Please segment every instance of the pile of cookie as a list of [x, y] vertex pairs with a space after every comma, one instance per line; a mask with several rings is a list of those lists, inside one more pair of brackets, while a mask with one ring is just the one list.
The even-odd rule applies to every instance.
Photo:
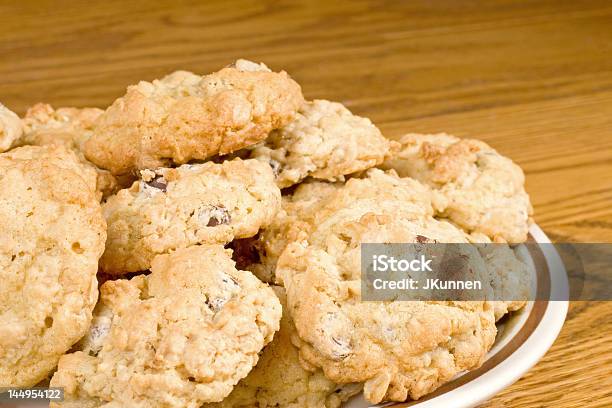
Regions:
[[[360, 242], [524, 242], [532, 211], [520, 168], [483, 142], [450, 136], [409, 134], [396, 141], [387, 140], [370, 120], [353, 114], [342, 104], [323, 100], [305, 101], [299, 85], [284, 72], [273, 72], [264, 65], [241, 60], [217, 72], [202, 76], [183, 71], [132, 86], [106, 110], [91, 108], [57, 108], [37, 103], [21, 118], [0, 105], [0, 283], [0, 386], [29, 387], [49, 379], [51, 386], [65, 389], [65, 401], [51, 406], [87, 408], [210, 407], [337, 407], [360, 391], [372, 403], [418, 399], [464, 371], [479, 367], [495, 340], [497, 319], [524, 306], [525, 301], [433, 302], [360, 302]], [[526, 268], [509, 247], [481, 252], [494, 290], [505, 290], [505, 270]]]

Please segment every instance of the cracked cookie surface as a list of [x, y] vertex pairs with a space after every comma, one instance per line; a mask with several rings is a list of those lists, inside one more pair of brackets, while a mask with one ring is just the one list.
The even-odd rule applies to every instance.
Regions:
[[27, 146], [14, 149], [0, 155], [0, 222], [2, 229], [0, 236], [0, 347], [0, 386], [31, 387], [47, 377], [64, 353], [83, 336], [89, 326], [98, 294], [96, 275], [99, 258], [103, 251], [106, 234], [105, 224], [95, 191], [95, 174], [89, 174], [72, 152], [58, 146], [36, 147]]
[[272, 72], [265, 65], [239, 59], [236, 63], [212, 74], [201, 76], [185, 71], [177, 71], [159, 80], [144, 82], [129, 87], [125, 96], [118, 99], [100, 116], [95, 125], [95, 135], [85, 143], [85, 156], [98, 166], [109, 170], [114, 174], [125, 174], [132, 170], [183, 164], [193, 159], [204, 159], [219, 154], [226, 154], [254, 144], [266, 138], [271, 130], [280, 128], [290, 122], [303, 102], [300, 86], [284, 72]]
[[104, 214], [108, 224], [108, 238], [105, 252], [100, 261], [101, 268], [104, 272], [115, 275], [146, 270], [155, 255], [169, 252], [174, 249], [202, 243], [228, 243], [235, 238], [243, 238], [255, 235], [259, 229], [271, 223], [280, 207], [281, 195], [268, 165], [255, 160], [236, 159], [217, 164], [212, 162], [202, 164], [184, 165], [174, 169], [143, 170], [142, 175], [143, 179], [134, 183], [131, 188], [122, 190], [103, 205]]
[[353, 114], [343, 104], [324, 100], [316, 100], [303, 104], [295, 119], [282, 128], [271, 133], [262, 145], [254, 148], [250, 156], [269, 163], [277, 175], [277, 184], [282, 188], [289, 187], [308, 177], [333, 181], [344, 181], [344, 176], [368, 169], [382, 163], [392, 150], [398, 147], [397, 143], [387, 140], [370, 120]]
[[95, 171], [97, 175], [97, 188], [103, 199], [114, 193], [119, 189], [128, 186], [134, 179], [128, 175], [118, 178], [114, 176], [107, 170], [99, 168], [84, 157], [83, 150], [83, 145], [91, 136], [95, 120], [102, 114], [103, 110], [96, 108], [82, 108], [66, 107], [55, 109], [51, 105], [39, 103], [29, 108], [23, 119], [24, 133], [19, 141], [19, 145], [33, 145], [37, 146], [54, 145], [63, 145], [76, 153], [82, 163]]
[[9, 150], [12, 146], [22, 135], [23, 127], [20, 118], [13, 112], [0, 103], [0, 153]]
[[279, 257], [276, 273], [281, 277], [287, 291], [288, 308], [297, 328], [298, 336], [293, 339], [304, 361], [316, 367], [321, 367], [328, 378], [339, 383], [364, 382], [364, 398], [373, 403], [420, 398], [451, 379], [461, 371], [478, 367], [495, 340], [496, 331], [493, 307], [489, 302], [361, 302], [360, 242], [417, 242], [418, 235], [442, 242], [452, 242], [464, 236], [457, 230], [454, 234], [434, 218], [398, 216], [369, 212], [355, 220], [349, 217], [330, 226], [327, 236], [315, 244], [291, 243]]
[[532, 210], [529, 198], [524, 188], [524, 175], [521, 168], [483, 142], [471, 139], [462, 139], [446, 134], [423, 135], [419, 134], [407, 134], [400, 139], [402, 149], [397, 155], [384, 163], [383, 168], [393, 168], [403, 177], [412, 177], [426, 184], [440, 192], [445, 199], [439, 203], [442, 210], [439, 215], [448, 218], [471, 233], [483, 234], [496, 241], [516, 243], [526, 241]]
[[275, 335], [274, 339], [264, 350], [256, 366], [247, 377], [240, 381], [229, 396], [220, 403], [206, 405], [201, 408], [249, 408], [254, 407], [267, 408], [277, 407], [290, 408], [339, 408], [343, 402], [361, 391], [361, 386], [357, 384], [351, 384], [339, 385], [325, 377], [320, 369], [307, 370], [302, 367], [299, 358], [298, 350], [292, 343], [292, 337], [297, 335], [292, 321], [286, 308], [286, 294], [284, 289], [280, 287], [273, 287], [275, 292], [281, 303], [283, 311], [279, 332]]
[[63, 356], [50, 386], [65, 387], [66, 402], [51, 406], [64, 407], [198, 408], [206, 402], [218, 402], [230, 393], [235, 384], [249, 373], [258, 360], [258, 354], [272, 339], [279, 326], [282, 311], [279, 301], [270, 287], [262, 283], [249, 272], [236, 269], [228, 251], [220, 245], [203, 245], [178, 250], [168, 255], [160, 255], [154, 259], [150, 275], [140, 275], [128, 280], [106, 281], [101, 288], [101, 299], [105, 324], [98, 324], [86, 350]]

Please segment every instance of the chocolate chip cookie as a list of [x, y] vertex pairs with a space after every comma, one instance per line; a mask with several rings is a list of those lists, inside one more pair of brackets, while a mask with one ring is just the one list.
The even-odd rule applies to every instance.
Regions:
[[[370, 169], [362, 178], [353, 178], [344, 183], [309, 182], [299, 185], [292, 195], [283, 196], [282, 209], [269, 227], [260, 233], [258, 249], [259, 253], [259, 261], [248, 267], [261, 279], [268, 282], [275, 282], [274, 271], [277, 259], [289, 242], [313, 242], [325, 236], [326, 230], [340, 219], [357, 219], [369, 211], [377, 211], [388, 214], [414, 214], [424, 217], [431, 217], [434, 213], [432, 191], [421, 183], [409, 178], [400, 178], [393, 172], [384, 172], [378, 169]], [[466, 241], [462, 234], [456, 234], [461, 236], [460, 242]]]
[[271, 130], [283, 127], [292, 120], [303, 101], [300, 86], [284, 72], [272, 72], [265, 65], [239, 59], [235, 64], [212, 74], [201, 76], [185, 71], [178, 71], [153, 82], [144, 82], [129, 87], [126, 94], [114, 102], [100, 117], [96, 122], [93, 135], [85, 144], [85, 156], [99, 167], [110, 170], [114, 174], [125, 174], [134, 170], [184, 164], [193, 159], [204, 159], [219, 154], [226, 154], [254, 144], [266, 138]]
[[218, 163], [209, 162], [202, 164], [184, 165], [174, 169], [165, 168], [141, 171], [142, 179], [134, 183], [131, 188], [122, 190], [116, 195], [109, 198], [102, 208], [108, 224], [108, 238], [105, 252], [100, 261], [101, 270], [109, 274], [119, 275], [148, 269], [154, 256], [179, 248], [202, 243], [218, 243], [225, 244], [236, 238], [243, 238], [255, 235], [260, 228], [270, 224], [280, 207], [281, 195], [269, 166], [256, 160], [237, 159]]
[[462, 139], [446, 134], [423, 135], [419, 134], [407, 134], [400, 139], [403, 148], [395, 157], [385, 162], [383, 168], [391, 168], [396, 170], [400, 176], [411, 177], [423, 182], [440, 192], [444, 200], [439, 202], [441, 209], [439, 216], [447, 217], [470, 233], [486, 235], [495, 241], [517, 243], [526, 241], [532, 209], [529, 198], [524, 188], [524, 175], [521, 168], [483, 142], [471, 139]]
[[208, 404], [201, 408], [241, 408], [264, 407], [305, 408], [339, 408], [343, 402], [361, 391], [361, 384], [349, 384], [339, 385], [326, 378], [320, 369], [313, 368], [307, 370], [301, 366], [297, 348], [292, 344], [292, 340], [297, 334], [286, 307], [286, 294], [284, 289], [280, 287], [274, 287], [275, 292], [279, 299], [283, 308], [283, 312], [279, 332], [275, 335], [274, 339], [264, 350], [256, 366], [247, 377], [240, 381], [229, 396], [220, 403]]
[[168, 255], [157, 256], [153, 261], [150, 275], [140, 275], [128, 280], [106, 281], [101, 288], [102, 318], [98, 319], [85, 350], [66, 355], [60, 360], [58, 369], [51, 381], [52, 387], [65, 387], [66, 401], [53, 407], [96, 407], [105, 406], [150, 408], [198, 408], [206, 402], [219, 402], [231, 392], [235, 384], [249, 373], [258, 360], [258, 354], [278, 330], [282, 312], [280, 304], [272, 289], [258, 280], [249, 272], [236, 270], [229, 252], [220, 245], [202, 245], [178, 250]]
[[534, 271], [531, 270], [530, 266], [521, 260], [510, 246], [503, 244], [485, 244], [476, 246], [486, 266], [488, 275], [488, 281], [493, 291], [495, 301], [493, 302], [496, 320], [500, 319], [508, 313], [519, 310], [524, 307], [528, 299], [533, 299], [535, 295], [531, 294]]
[[409, 398], [416, 399], [432, 391], [462, 371], [478, 367], [495, 340], [496, 330], [493, 306], [486, 301], [460, 302], [361, 302], [360, 247], [361, 242], [416, 242], [419, 236], [442, 242], [450, 242], [462, 236], [459, 232], [451, 233], [452, 229], [431, 217], [395, 215], [368, 212], [356, 220], [349, 217], [330, 226], [326, 237], [313, 244], [290, 243], [279, 258], [276, 273], [286, 287], [288, 308], [295, 323], [298, 335], [294, 340], [300, 351], [300, 357], [307, 363], [321, 368], [330, 380], [340, 383], [364, 382], [364, 398], [373, 403], [384, 401], [403, 401]]
[[96, 275], [99, 258], [104, 248], [106, 228], [95, 190], [95, 174], [89, 173], [73, 153], [60, 146], [20, 147], [0, 155], [0, 223], [2, 230], [0, 237], [0, 349], [0, 387], [30, 387], [47, 377], [63, 354], [84, 335], [89, 326], [98, 296]]
[[344, 176], [368, 169], [383, 162], [398, 145], [384, 137], [379, 130], [369, 119], [352, 114], [346, 107], [339, 103], [325, 100], [316, 100], [303, 104], [294, 120], [282, 128], [273, 132], [262, 145], [254, 148], [251, 157], [268, 162], [276, 174], [277, 184], [282, 188], [289, 187], [308, 177], [332, 181], [344, 181]]
[[118, 177], [113, 176], [108, 170], [101, 169], [86, 159], [83, 153], [83, 144], [91, 137], [94, 122], [104, 111], [96, 108], [79, 108], [67, 107], [55, 109], [50, 105], [40, 103], [29, 108], [23, 119], [24, 133], [19, 141], [19, 145], [34, 145], [38, 146], [53, 145], [63, 145], [75, 152], [83, 164], [94, 169], [97, 175], [97, 189], [100, 193], [101, 198], [105, 198], [120, 189], [129, 186], [134, 178], [129, 175]]

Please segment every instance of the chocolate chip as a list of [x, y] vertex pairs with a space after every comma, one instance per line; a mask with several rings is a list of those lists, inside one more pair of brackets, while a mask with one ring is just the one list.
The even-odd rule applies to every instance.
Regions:
[[204, 302], [213, 313], [218, 313], [228, 301], [230, 299], [222, 298], [209, 298]]
[[208, 227], [213, 227], [221, 224], [225, 224], [229, 223], [229, 220], [228, 220], [224, 222], [217, 218], [213, 217], [212, 216], [209, 220], [209, 221], [207, 224]]
[[243, 270], [247, 269], [251, 265], [260, 262], [261, 258], [260, 254], [263, 254], [265, 250], [262, 242], [259, 238], [259, 234], [251, 238], [236, 239], [227, 246], [233, 250], [233, 259], [236, 263], [236, 268]]
[[421, 235], [417, 235], [416, 237], [416, 241], [419, 243], [425, 243], [430, 241], [429, 238], [426, 237]]
[[167, 190], [167, 183], [165, 179], [161, 175], [157, 175], [156, 177], [151, 180], [146, 182], [147, 185], [154, 188], [158, 189], [164, 192], [168, 191]]
[[231, 221], [231, 216], [228, 210], [224, 206], [220, 205], [208, 205], [199, 209], [198, 214], [198, 218], [203, 225], [205, 223], [207, 227], [214, 227], [220, 225], [228, 225]]
[[281, 163], [273, 159], [269, 159], [269, 164], [272, 170], [275, 177], [276, 177], [280, 174], [281, 168]]

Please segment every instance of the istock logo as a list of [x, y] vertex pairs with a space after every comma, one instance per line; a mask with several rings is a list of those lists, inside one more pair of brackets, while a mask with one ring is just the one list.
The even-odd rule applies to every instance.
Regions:
[[425, 257], [422, 253], [419, 258], [410, 260], [406, 259], [397, 259], [392, 256], [384, 255], [373, 255], [373, 272], [380, 272], [432, 272], [431, 265], [432, 260]]

